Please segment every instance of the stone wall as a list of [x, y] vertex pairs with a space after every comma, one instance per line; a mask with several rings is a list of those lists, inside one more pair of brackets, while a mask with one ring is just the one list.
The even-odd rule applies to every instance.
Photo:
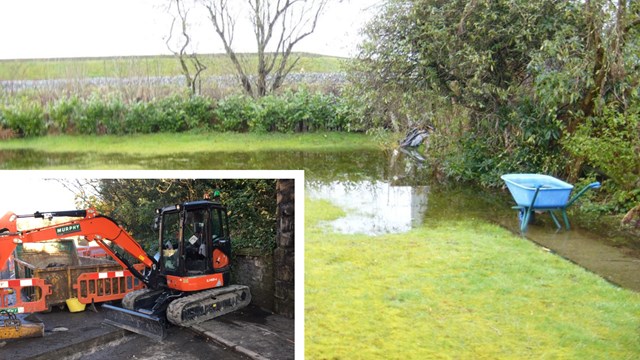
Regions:
[[[0, 80], [0, 88], [6, 92], [14, 92], [29, 89], [35, 90], [56, 91], [67, 89], [78, 91], [100, 88], [125, 87], [156, 87], [171, 86], [180, 87], [185, 86], [184, 76], [146, 76], [144, 77], [114, 78], [102, 77], [75, 79], [20, 80]], [[313, 85], [329, 87], [339, 87], [345, 83], [347, 77], [345, 73], [290, 73], [286, 79], [284, 85], [289, 86], [299, 84]], [[202, 88], [214, 87], [218, 89], [240, 89], [238, 82], [234, 75], [206, 77], [202, 79]]]
[[252, 303], [268, 311], [275, 311], [274, 302], [274, 267], [273, 256], [261, 254], [255, 251], [240, 250], [235, 252], [232, 262], [232, 283], [246, 285], [250, 287], [252, 296]]

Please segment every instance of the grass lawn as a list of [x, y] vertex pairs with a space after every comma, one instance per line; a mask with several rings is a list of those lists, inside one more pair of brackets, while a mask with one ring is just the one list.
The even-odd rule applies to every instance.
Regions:
[[462, 220], [444, 220], [437, 225], [416, 229], [408, 233], [374, 237], [334, 234], [322, 223], [341, 216], [342, 212], [327, 202], [306, 200], [305, 231], [305, 354], [307, 359], [415, 359], [440, 358], [463, 359], [508, 358], [591, 359], [636, 359], [640, 357], [640, 294], [615, 287], [601, 278], [494, 225]]
[[71, 136], [65, 135], [0, 141], [0, 151], [5, 150], [27, 149], [49, 153], [87, 152], [107, 154], [111, 153], [148, 155], [152, 156], [181, 153], [208, 152], [240, 152], [286, 150], [294, 151], [299, 150], [309, 151], [350, 150], [377, 149], [381, 145], [372, 138], [362, 134], [329, 132], [323, 133], [283, 134], [277, 133], [256, 134], [252, 133], [222, 133], [207, 132], [203, 133], [153, 134], [118, 136]]

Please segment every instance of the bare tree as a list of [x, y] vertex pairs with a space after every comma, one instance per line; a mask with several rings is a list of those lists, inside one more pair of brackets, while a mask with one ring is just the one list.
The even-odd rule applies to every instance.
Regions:
[[[206, 66], [202, 63], [195, 52], [188, 53], [189, 46], [192, 41], [188, 33], [188, 23], [187, 18], [190, 9], [184, 5], [184, 0], [170, 0], [167, 10], [173, 17], [168, 37], [166, 39], [165, 43], [168, 49], [178, 58], [187, 86], [190, 90], [192, 95], [200, 94], [201, 88], [201, 81], [200, 76], [203, 71], [206, 70]], [[172, 44], [176, 23], [178, 21], [178, 37], [175, 44]], [[177, 45], [177, 50], [172, 47]]]
[[[217, 35], [221, 40], [227, 54], [232, 62], [243, 89], [246, 93], [254, 97], [260, 97], [281, 87], [286, 77], [298, 62], [299, 57], [292, 58], [292, 50], [299, 42], [314, 32], [319, 18], [327, 4], [327, 0], [245, 0], [241, 2], [222, 0], [200, 0], [208, 11], [209, 19]], [[248, 12], [257, 48], [257, 69], [251, 73], [248, 64], [243, 63], [235, 50], [233, 44], [236, 24], [239, 14], [236, 9]]]

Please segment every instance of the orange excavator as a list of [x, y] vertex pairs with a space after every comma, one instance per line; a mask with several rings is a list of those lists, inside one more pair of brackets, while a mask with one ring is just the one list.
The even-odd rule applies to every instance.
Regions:
[[[121, 227], [111, 218], [99, 214], [93, 209], [50, 212], [19, 215], [8, 213], [0, 219], [0, 264], [4, 264], [18, 244], [44, 241], [72, 236], [84, 236], [87, 240], [96, 242], [109, 255], [145, 284], [146, 288], [128, 293], [122, 301], [123, 308], [105, 304], [101, 307], [105, 313], [105, 322], [159, 340], [164, 339], [169, 323], [180, 326], [187, 326], [214, 318], [247, 306], [251, 300], [249, 287], [241, 285], [230, 285], [230, 269], [231, 243], [226, 208], [219, 203], [207, 199], [163, 207], [156, 210], [156, 220], [154, 226], [159, 232], [158, 245], [159, 253], [152, 257]], [[63, 217], [78, 218], [60, 224], [27, 230], [17, 231], [17, 219], [26, 217], [44, 218]], [[140, 272], [133, 266], [140, 262], [146, 267]]]

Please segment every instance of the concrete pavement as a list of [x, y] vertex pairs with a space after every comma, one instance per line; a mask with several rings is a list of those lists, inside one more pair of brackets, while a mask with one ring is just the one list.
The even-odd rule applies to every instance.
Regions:
[[249, 307], [213, 320], [191, 326], [192, 329], [223, 345], [255, 360], [274, 359], [294, 359], [294, 320], [277, 315], [268, 313], [254, 307]]
[[[49, 313], [36, 314], [45, 325], [45, 336], [41, 338], [6, 340], [0, 340], [0, 359], [25, 360], [40, 360], [69, 357], [77, 353], [134, 335], [124, 330], [104, 324], [101, 309], [97, 306], [98, 312], [92, 312], [88, 306], [86, 311], [72, 314], [66, 310], [54, 310]], [[250, 306], [237, 312], [191, 327], [191, 329], [231, 350], [253, 359], [294, 359], [294, 320], [266, 312], [254, 307]]]

